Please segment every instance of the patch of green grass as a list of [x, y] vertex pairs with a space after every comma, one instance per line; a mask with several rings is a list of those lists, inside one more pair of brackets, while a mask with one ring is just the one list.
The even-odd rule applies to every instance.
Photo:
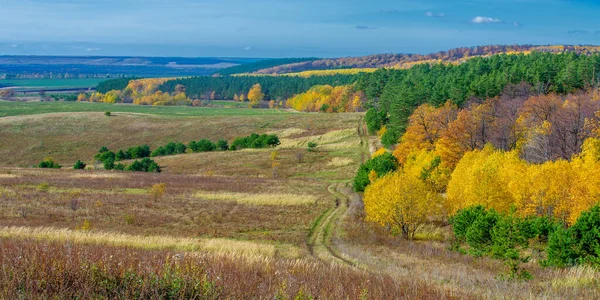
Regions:
[[102, 112], [109, 111], [118, 116], [118, 112], [129, 113], [139, 113], [160, 115], [167, 116], [245, 116], [268, 115], [278, 115], [291, 114], [283, 110], [269, 109], [257, 109], [241, 108], [237, 109], [227, 108], [203, 107], [175, 106], [150, 106], [119, 104], [92, 103], [70, 102], [16, 102], [0, 101], [0, 117], [40, 114], [47, 113], [72, 112]]

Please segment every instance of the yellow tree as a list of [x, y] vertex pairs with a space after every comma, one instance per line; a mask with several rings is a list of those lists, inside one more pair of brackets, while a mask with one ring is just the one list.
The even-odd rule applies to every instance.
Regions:
[[77, 98], [77, 101], [80, 102], [87, 102], [88, 100], [88, 96], [84, 93], [80, 93]]
[[408, 239], [414, 239], [415, 233], [421, 226], [427, 223], [430, 217], [437, 215], [439, 209], [440, 197], [438, 193], [429, 189], [425, 183], [419, 179], [399, 171], [384, 176], [377, 180], [366, 188], [364, 196], [364, 204], [366, 215], [366, 219], [380, 224], [391, 229], [392, 233], [397, 234], [401, 234]]
[[239, 97], [239, 101], [243, 102], [246, 101], [246, 95], [242, 93]]
[[[482, 205], [487, 208], [493, 208], [498, 211], [507, 213], [515, 202], [513, 195], [509, 189], [510, 181], [515, 179], [507, 175], [511, 174], [508, 170], [520, 170], [519, 165], [523, 163], [515, 152], [507, 152], [496, 151], [492, 146], [488, 145], [483, 149], [471, 151], [466, 153], [457, 165], [453, 172], [447, 188], [447, 201], [445, 206], [449, 213], [452, 214], [461, 209], [475, 205]], [[521, 179], [527, 174], [520, 174]]]
[[262, 86], [259, 84], [255, 84], [250, 90], [248, 93], [248, 99], [251, 103], [251, 106], [256, 107], [257, 107], [260, 101], [263, 100], [264, 96], [265, 96], [263, 92], [262, 91]]

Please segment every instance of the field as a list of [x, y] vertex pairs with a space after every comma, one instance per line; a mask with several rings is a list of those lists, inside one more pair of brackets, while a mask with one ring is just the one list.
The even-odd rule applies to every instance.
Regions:
[[[467, 256], [450, 250], [449, 227], [427, 228], [417, 233], [419, 241], [411, 242], [390, 235], [379, 226], [365, 222], [360, 195], [353, 192], [350, 181], [359, 165], [374, 149], [375, 138], [366, 136], [361, 113], [332, 114], [300, 113], [282, 110], [231, 108], [156, 107], [89, 103], [22, 103], [0, 102], [0, 298], [135, 298], [220, 299], [225, 298], [294, 299], [459, 299], [500, 298], [519, 299], [542, 298], [594, 299], [600, 296], [599, 272], [589, 268], [543, 269], [533, 262], [526, 265], [535, 278], [528, 282], [500, 280], [497, 276], [507, 268], [501, 261]], [[273, 149], [253, 149], [185, 154], [154, 158], [164, 168], [162, 173], [138, 173], [106, 171], [92, 157], [102, 145], [116, 150], [146, 143], [153, 148], [174, 141], [232, 139], [252, 133], [277, 133], [282, 144]], [[49, 155], [64, 167], [55, 171], [30, 167]], [[71, 166], [78, 159], [88, 162], [90, 170], [72, 170]], [[167, 186], [164, 194], [151, 192], [157, 183]], [[308, 151], [307, 142], [317, 142], [316, 151]]]

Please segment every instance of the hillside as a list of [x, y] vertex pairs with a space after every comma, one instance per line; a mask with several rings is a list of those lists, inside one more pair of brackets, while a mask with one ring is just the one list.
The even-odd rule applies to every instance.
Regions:
[[600, 52], [600, 47], [596, 46], [583, 46], [561, 45], [550, 46], [532, 45], [490, 45], [488, 46], [464, 47], [424, 55], [420, 54], [379, 54], [360, 57], [349, 57], [330, 59], [325, 59], [287, 64], [259, 70], [253, 73], [262, 74], [279, 74], [300, 72], [314, 70], [324, 70], [354, 68], [408, 68], [416, 64], [426, 62], [456, 62], [466, 59], [483, 56], [489, 56], [497, 54], [509, 54], [537, 52], [547, 52], [556, 53], [571, 52], [587, 55]]

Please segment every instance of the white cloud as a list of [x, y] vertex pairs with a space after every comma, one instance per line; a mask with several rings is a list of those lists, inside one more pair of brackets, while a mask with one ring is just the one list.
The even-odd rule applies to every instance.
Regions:
[[471, 22], [476, 24], [493, 23], [502, 23], [503, 21], [499, 19], [487, 17], [477, 16], [471, 20]]
[[249, 46], [245, 46], [247, 47], [242, 48], [243, 50], [248, 51], [252, 49], [253, 48]]
[[11, 45], [13, 48], [17, 48], [19, 46], [17, 44], [13, 44]]
[[431, 12], [427, 12], [426, 11], [425, 16], [428, 17], [443, 18], [445, 15], [445, 13], [436, 13], [438, 14]]
[[103, 50], [100, 48], [87, 48], [85, 49], [87, 52], [91, 52]]

